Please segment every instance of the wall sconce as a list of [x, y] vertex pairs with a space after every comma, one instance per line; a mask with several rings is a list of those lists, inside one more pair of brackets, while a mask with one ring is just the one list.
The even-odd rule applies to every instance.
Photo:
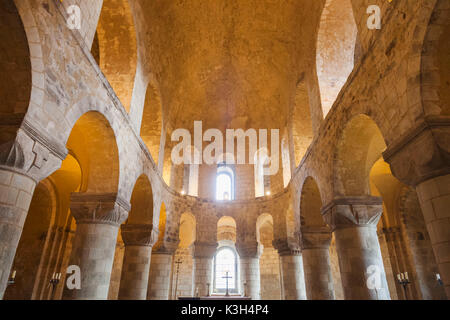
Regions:
[[16, 272], [16, 270], [14, 270], [11, 274], [11, 275], [7, 283], [7, 285], [11, 285], [15, 284]]
[[408, 300], [407, 293], [407, 285], [411, 283], [409, 279], [408, 274], [406, 271], [405, 273], [401, 273], [397, 274], [397, 279], [399, 284], [403, 287], [405, 295], [405, 299]]

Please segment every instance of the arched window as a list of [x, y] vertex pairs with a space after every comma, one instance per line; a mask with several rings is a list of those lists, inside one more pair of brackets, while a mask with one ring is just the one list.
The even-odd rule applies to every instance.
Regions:
[[235, 250], [231, 247], [221, 247], [217, 252], [214, 259], [214, 284], [213, 288], [214, 293], [226, 293], [226, 277], [228, 271], [228, 285], [229, 293], [238, 293], [238, 265], [237, 254]]
[[218, 166], [216, 178], [216, 200], [234, 200], [234, 170], [224, 164], [219, 164]]
[[270, 172], [270, 160], [267, 154], [267, 150], [260, 149], [257, 154], [255, 158], [255, 166], [254, 164], [255, 172], [255, 197], [261, 197], [266, 195], [270, 195], [271, 191], [270, 179], [270, 175], [265, 173]]

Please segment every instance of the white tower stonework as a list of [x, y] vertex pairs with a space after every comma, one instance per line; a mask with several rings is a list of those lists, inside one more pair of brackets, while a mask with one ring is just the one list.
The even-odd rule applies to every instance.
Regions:
[[[260, 0], [255, 11], [254, 2], [151, 0], [66, 0], [0, 0], [0, 300], [107, 300], [165, 300], [193, 296], [224, 299], [221, 290], [214, 290], [215, 255], [226, 244], [236, 255], [236, 294], [242, 299], [333, 300], [450, 299], [450, 69], [450, 13], [448, 0], [379, 1], [371, 6], [380, 17], [379, 29], [368, 28], [368, 1], [346, 0], [299, 1]], [[396, 276], [409, 274], [406, 292]]]

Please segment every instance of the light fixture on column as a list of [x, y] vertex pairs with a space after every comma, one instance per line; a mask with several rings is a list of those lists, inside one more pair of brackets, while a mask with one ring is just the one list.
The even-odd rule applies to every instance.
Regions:
[[195, 296], [197, 298], [201, 297], [200, 296], [199, 291], [199, 287], [196, 287]]
[[52, 286], [51, 295], [51, 300], [55, 299], [54, 298], [55, 290], [61, 279], [62, 275], [63, 274], [54, 272], [52, 276], [52, 277], [49, 282], [50, 282], [49, 286]]
[[181, 192], [181, 196], [182, 194], [183, 196], [187, 193], [183, 190], [181, 190], [180, 194]]
[[439, 273], [436, 273], [436, 280], [438, 283], [438, 285], [443, 286], [443, 282], [441, 278]]
[[271, 194], [270, 190], [269, 192], [268, 190], [266, 193], [266, 196], [270, 196]]
[[7, 283], [7, 285], [11, 285], [15, 284], [16, 272], [16, 270], [14, 270], [11, 274], [11, 275]]
[[407, 285], [411, 283], [408, 276], [408, 272], [404, 272], [406, 273], [401, 273], [397, 274], [397, 279], [399, 284], [403, 287], [405, 296], [405, 299], [408, 300], [407, 293]]

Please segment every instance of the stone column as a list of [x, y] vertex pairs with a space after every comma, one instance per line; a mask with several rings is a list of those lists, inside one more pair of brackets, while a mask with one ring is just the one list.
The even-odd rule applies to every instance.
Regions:
[[0, 169], [0, 299], [2, 299], [7, 286], [7, 282], [9, 278], [16, 251], [22, 232], [24, 224], [35, 187], [37, 183], [32, 178], [17, 170], [1, 166]]
[[[408, 272], [410, 280], [413, 280], [413, 272], [409, 269], [409, 264], [404, 262], [402, 251], [406, 252], [406, 248], [402, 248], [399, 253], [397, 242], [399, 238], [398, 228], [390, 227], [392, 228], [385, 228], [378, 230], [378, 237], [382, 254], [383, 262], [385, 269], [387, 281], [391, 299], [394, 300], [399, 300], [399, 294], [403, 296], [403, 287], [399, 284], [395, 275], [400, 272]], [[414, 281], [412, 282], [408, 289], [411, 290], [415, 286]]]
[[394, 176], [407, 185], [415, 187], [417, 192], [439, 271], [446, 290], [447, 298], [450, 298], [450, 174], [450, 167], [449, 163], [450, 147], [449, 141], [450, 131], [450, 117], [439, 115], [428, 115], [418, 121], [416, 126], [391, 143], [383, 154], [385, 161], [389, 163]]
[[127, 217], [131, 206], [115, 194], [103, 194], [73, 193], [71, 196], [71, 212], [75, 219], [77, 224], [70, 261], [69, 265], [75, 265], [80, 268], [81, 276], [81, 288], [71, 290], [66, 287], [64, 288], [63, 299], [68, 300], [106, 300], [108, 296], [108, 292], [116, 245], [119, 226]]
[[157, 239], [157, 232], [154, 231], [152, 224], [126, 224], [121, 227], [121, 232], [125, 247], [124, 258], [119, 293], [119, 300], [146, 300], [147, 294], [152, 247]]
[[328, 228], [302, 228], [302, 241], [303, 249], [302, 249], [306, 291], [308, 300], [333, 300], [335, 299], [329, 252], [329, 248], [331, 241], [331, 234]]
[[380, 247], [377, 234], [377, 224], [383, 211], [381, 198], [368, 196], [357, 197], [337, 198], [322, 209], [325, 220], [334, 233], [338, 255], [344, 295], [345, 299], [350, 300], [360, 299], [361, 300], [386, 300], [390, 298]]
[[261, 300], [260, 277], [260, 267], [259, 260], [260, 254], [257, 242], [252, 243], [236, 243], [236, 248], [238, 252], [240, 259], [240, 270], [241, 288], [241, 292], [244, 293], [253, 300]]
[[280, 256], [280, 269], [281, 273], [280, 275], [282, 287], [282, 300], [306, 300], [306, 294], [304, 273], [302, 252], [299, 245], [294, 245], [285, 240], [278, 239], [273, 242], [274, 247], [277, 249]]
[[442, 280], [445, 288], [448, 300], [450, 297], [450, 174], [438, 177], [426, 181], [419, 184], [416, 188], [422, 209], [426, 226], [430, 237], [431, 243]]
[[150, 271], [147, 295], [147, 300], [168, 300], [170, 296], [171, 279], [173, 260], [174, 254], [178, 245], [178, 242], [169, 243], [164, 241], [164, 244], [158, 247], [153, 249], [151, 260]]
[[213, 289], [212, 288], [212, 263], [217, 247], [217, 243], [212, 243], [196, 242], [194, 244], [194, 293], [198, 288], [199, 295], [204, 297], [209, 295], [208, 288], [209, 283], [209, 290]]

